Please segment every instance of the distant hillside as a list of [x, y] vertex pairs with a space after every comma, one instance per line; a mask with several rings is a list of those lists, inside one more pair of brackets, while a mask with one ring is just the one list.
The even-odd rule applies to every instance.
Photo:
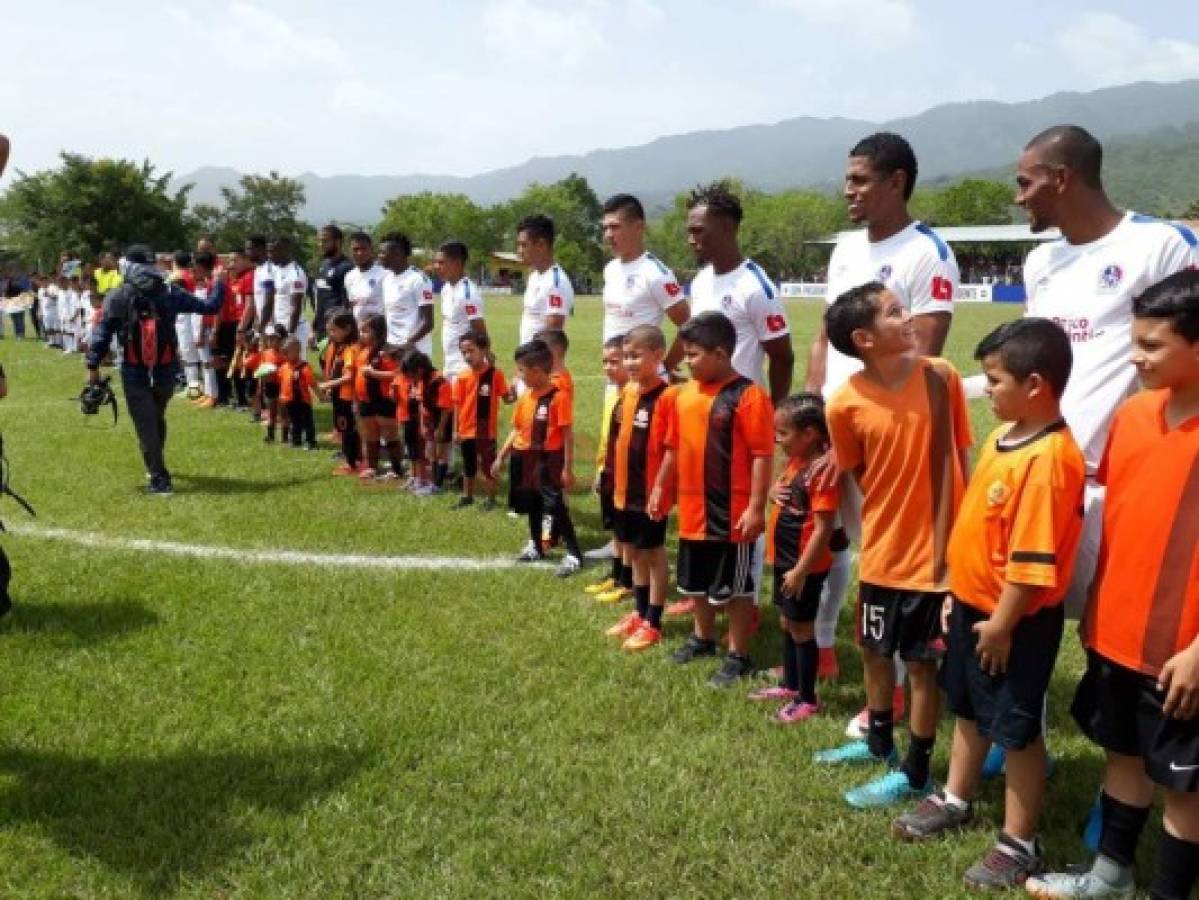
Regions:
[[[914, 116], [883, 122], [842, 119], [795, 118], [777, 123], [663, 137], [642, 146], [596, 151], [581, 155], [531, 159], [522, 164], [467, 177], [427, 175], [322, 177], [307, 173], [299, 176], [308, 193], [305, 216], [315, 223], [335, 219], [370, 224], [377, 220], [382, 203], [396, 194], [426, 191], [457, 191], [487, 205], [516, 196], [528, 183], [556, 181], [575, 170], [586, 177], [600, 196], [624, 189], [639, 193], [651, 207], [664, 206], [678, 190], [728, 174], [769, 192], [791, 187], [831, 186], [838, 183], [846, 151], [859, 136], [881, 128], [898, 131], [911, 139], [920, 160], [922, 181], [942, 180], [963, 173], [1010, 166], [1029, 137], [1046, 126], [1066, 122], [1081, 124], [1113, 146], [1113, 185], [1120, 166], [1119, 183], [1137, 196], [1142, 209], [1160, 208], [1150, 197], [1155, 185], [1142, 174], [1150, 169], [1176, 184], [1156, 184], [1161, 203], [1185, 197], [1190, 175], [1179, 179], [1170, 166], [1192, 171], [1199, 161], [1194, 149], [1199, 132], [1199, 79], [1169, 84], [1144, 82], [1085, 93], [1059, 93], [1039, 100], [1016, 103], [982, 101], [941, 105]], [[219, 200], [219, 187], [236, 183], [239, 174], [232, 169], [204, 168], [176, 180], [195, 183], [193, 202]]]

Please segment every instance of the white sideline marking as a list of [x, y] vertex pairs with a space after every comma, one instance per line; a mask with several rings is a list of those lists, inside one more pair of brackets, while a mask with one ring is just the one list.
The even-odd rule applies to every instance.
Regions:
[[130, 552], [151, 552], [209, 560], [225, 560], [246, 564], [270, 563], [288, 565], [332, 566], [365, 569], [400, 570], [452, 570], [473, 571], [536, 567], [540, 564], [523, 564], [506, 557], [378, 556], [357, 554], [319, 553], [289, 550], [267, 550], [186, 544], [173, 541], [112, 537], [92, 532], [17, 523], [6, 525], [7, 532], [15, 535], [61, 542], [103, 550]]

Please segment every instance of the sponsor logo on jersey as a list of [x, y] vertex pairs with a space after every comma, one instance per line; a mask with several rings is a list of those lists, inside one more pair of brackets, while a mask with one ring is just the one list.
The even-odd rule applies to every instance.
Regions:
[[464, 308], [467, 315], [470, 316], [474, 316], [478, 314], [478, 309], [475, 305], [471, 304], [467, 304]]
[[633, 424], [635, 428], [643, 429], [648, 427], [649, 421], [649, 414], [647, 409], [640, 409], [636, 412]]
[[1059, 325], [1068, 335], [1071, 343], [1084, 343], [1100, 335], [1095, 332], [1093, 322], [1087, 317], [1052, 317], [1052, 321]]
[[891, 276], [893, 272], [892, 266], [889, 264], [885, 264], [878, 269], [878, 280], [881, 282], [886, 282]]
[[774, 333], [785, 330], [786, 326], [786, 321], [784, 316], [780, 314], [771, 314], [766, 317], [765, 323], [768, 331]]
[[424, 300], [433, 300], [433, 292], [430, 290], [425, 290], [421, 293]]
[[663, 284], [664, 289], [669, 296], [674, 297], [678, 296], [681, 291], [681, 288], [679, 284], [673, 281], [668, 281]]
[[553, 294], [549, 294], [548, 303], [551, 308], [562, 308], [563, 304], [563, 299], [561, 295]]
[[1123, 279], [1124, 274], [1122, 268], [1116, 264], [1110, 264], [1103, 269], [1100, 275], [1099, 284], [1100, 291], [1110, 292], [1116, 290], [1119, 286]]
[[544, 420], [548, 418], [548, 407], [538, 407], [536, 411], [536, 420]]
[[951, 301], [953, 298], [953, 287], [952, 283], [949, 279], [939, 276], [934, 276], [932, 280], [931, 289], [931, 294], [934, 300]]

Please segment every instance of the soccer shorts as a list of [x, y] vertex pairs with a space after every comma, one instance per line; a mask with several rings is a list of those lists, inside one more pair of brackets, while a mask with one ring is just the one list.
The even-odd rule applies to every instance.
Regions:
[[861, 582], [856, 613], [858, 645], [883, 657], [890, 657], [898, 653], [903, 661], [937, 661], [944, 655], [945, 646], [940, 627], [940, 614], [945, 596], [945, 592], [925, 592], [891, 588]]
[[601, 526], [604, 530], [613, 532], [615, 537], [615, 517], [616, 511], [614, 505], [614, 501], [612, 492], [610, 488], [601, 487], [598, 493], [601, 516]]
[[989, 618], [985, 613], [955, 599], [946, 638], [947, 648], [939, 682], [945, 691], [948, 709], [957, 717], [975, 723], [979, 734], [1007, 750], [1022, 750], [1041, 736], [1046, 697], [1064, 630], [1065, 613], [1061, 605], [1045, 608], [1020, 620], [1013, 631], [1011, 649], [1006, 674], [992, 675], [982, 669], [976, 654], [978, 639], [973, 626]]
[[272, 378], [266, 378], [263, 383], [263, 396], [267, 401], [274, 402], [279, 398], [281, 389], [278, 381]]
[[385, 398], [363, 401], [358, 402], [358, 414], [360, 418], [373, 418], [396, 419], [396, 405], [395, 401]]
[[226, 361], [230, 360], [236, 351], [236, 338], [238, 327], [238, 322], [220, 322], [217, 327], [217, 344], [216, 355]]
[[773, 597], [775, 606], [783, 617], [789, 622], [800, 624], [814, 623], [819, 607], [820, 599], [829, 571], [807, 574], [798, 596], [784, 596], [783, 579], [789, 568], [773, 567]]
[[754, 544], [682, 539], [679, 543], [677, 566], [677, 584], [680, 594], [706, 598], [711, 605], [721, 606], [736, 598], [751, 598], [755, 592], [754, 577]]
[[463, 464], [463, 476], [469, 478], [477, 477], [481, 468], [484, 478], [491, 480], [491, 469], [495, 461], [497, 449], [496, 441], [492, 439], [481, 439], [472, 438], [461, 441], [460, 446]]
[[613, 515], [613, 529], [616, 540], [630, 545], [636, 550], [646, 551], [664, 547], [667, 528], [667, 519], [657, 520], [652, 519], [644, 512], [616, 509]]
[[1158, 689], [1155, 678], [1119, 665], [1092, 651], [1088, 651], [1087, 669], [1076, 691], [1071, 711], [1082, 732], [1094, 743], [1113, 753], [1141, 758], [1150, 780], [1170, 790], [1191, 793], [1199, 791], [1199, 717], [1181, 720], [1166, 716], [1162, 710], [1166, 694]]

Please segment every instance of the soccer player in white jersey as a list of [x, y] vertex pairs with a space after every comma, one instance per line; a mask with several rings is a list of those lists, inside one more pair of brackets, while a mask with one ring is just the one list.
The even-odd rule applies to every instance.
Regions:
[[444, 283], [441, 292], [443, 372], [452, 379], [466, 366], [459, 347], [459, 339], [470, 330], [487, 334], [482, 295], [478, 288], [465, 273], [468, 251], [464, 243], [449, 240], [441, 245], [435, 255], [434, 264], [435, 270]]
[[739, 199], [720, 182], [692, 192], [688, 204], [687, 233], [689, 244], [703, 267], [691, 283], [691, 312], [720, 312], [731, 320], [738, 333], [732, 363], [737, 372], [767, 390], [776, 405], [789, 395], [794, 364], [788, 320], [777, 290], [757, 264], [742, 255], [738, 242], [738, 232], [743, 213]]
[[386, 271], [383, 283], [383, 305], [387, 328], [387, 343], [405, 350], [416, 349], [432, 357], [432, 333], [434, 325], [434, 298], [432, 284], [424, 273], [410, 263], [411, 241], [404, 233], [393, 232], [384, 236], [380, 244], [379, 260]]
[[[907, 208], [919, 174], [916, 156], [908, 141], [895, 133], [879, 132], [861, 139], [850, 149], [845, 171], [843, 193], [851, 222], [865, 226], [840, 238], [829, 261], [826, 302], [831, 304], [846, 291], [872, 281], [883, 282], [911, 311], [918, 350], [925, 356], [940, 356], [952, 321], [954, 295], [961, 277], [953, 251], [929, 226], [913, 219]], [[839, 671], [834, 650], [836, 627], [849, 584], [852, 559], [844, 534], [835, 539], [834, 563], [823, 591], [815, 629], [822, 677], [836, 677]], [[809, 350], [805, 389], [831, 397], [862, 365], [829, 345], [823, 323]], [[860, 534], [860, 496], [851, 484], [844, 485], [840, 525], [855, 540]], [[865, 709], [852, 720], [846, 733], [861, 737], [868, 723]], [[898, 720], [903, 710], [903, 672], [898, 672], [894, 713]]]
[[308, 284], [308, 279], [304, 270], [294, 258], [294, 246], [290, 237], [280, 236], [271, 241], [269, 256], [275, 272], [274, 323], [285, 326], [289, 337], [297, 339], [303, 347], [307, 346], [310, 330], [304, 313]]
[[530, 267], [528, 274], [519, 333], [521, 344], [531, 341], [538, 332], [545, 330], [565, 330], [567, 317], [571, 314], [574, 301], [573, 287], [564, 270], [554, 260], [555, 227], [551, 218], [541, 214], [526, 216], [517, 225], [516, 248], [521, 260]]
[[247, 303], [239, 329], [239, 338], [244, 346], [247, 338], [255, 329], [262, 330], [274, 322], [274, 301], [275, 295], [274, 266], [267, 258], [267, 239], [261, 235], [253, 235], [246, 239], [244, 246], [245, 255], [254, 266], [253, 275], [253, 303]]
[[[690, 318], [690, 307], [673, 272], [645, 248], [645, 211], [639, 200], [628, 194], [616, 194], [604, 203], [601, 224], [603, 240], [615, 257], [603, 269], [603, 341], [625, 334], [638, 324], [661, 327], [664, 316], [679, 327]], [[663, 360], [666, 368], [672, 374], [681, 360], [682, 348], [676, 337]]]
[[354, 267], [346, 273], [344, 281], [345, 292], [352, 312], [360, 326], [370, 316], [384, 313], [383, 283], [387, 273], [386, 268], [378, 260], [370, 234], [359, 231], [350, 236], [350, 249]]

